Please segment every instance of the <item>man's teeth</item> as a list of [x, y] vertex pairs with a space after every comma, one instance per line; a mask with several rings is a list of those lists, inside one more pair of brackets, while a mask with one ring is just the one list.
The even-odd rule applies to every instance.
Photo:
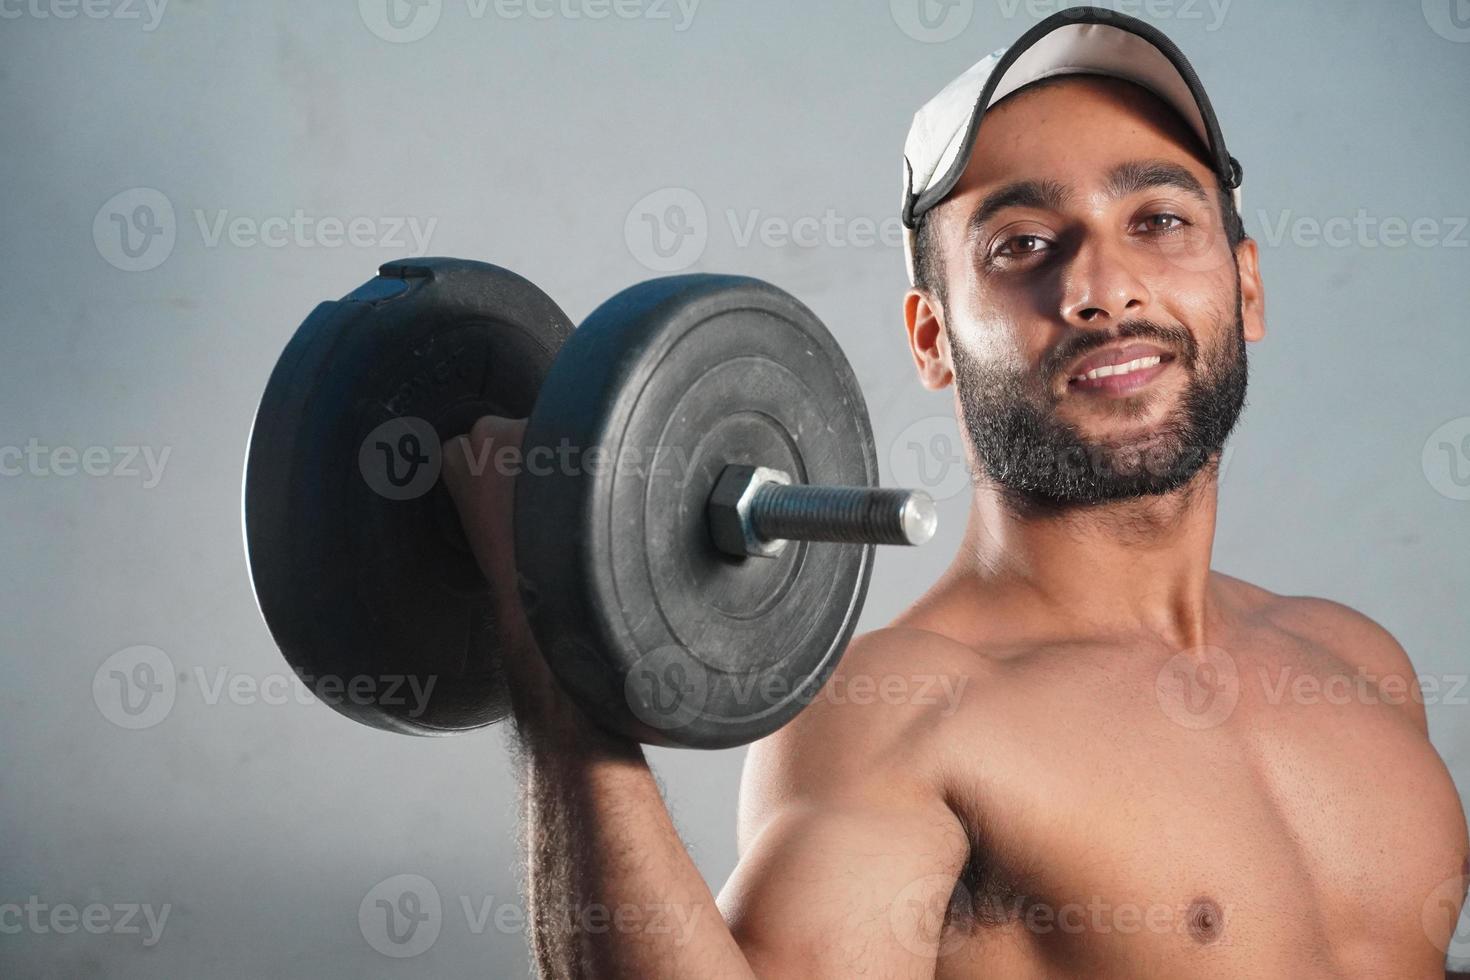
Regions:
[[1125, 364], [1105, 366], [1091, 370], [1081, 375], [1073, 376], [1071, 380], [1088, 380], [1123, 374], [1151, 367], [1161, 362], [1162, 358], [1157, 354], [1136, 359]]

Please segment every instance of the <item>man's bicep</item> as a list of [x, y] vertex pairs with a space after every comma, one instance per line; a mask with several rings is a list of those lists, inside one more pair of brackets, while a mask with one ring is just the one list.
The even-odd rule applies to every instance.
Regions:
[[786, 804], [764, 823], [718, 898], [719, 905], [755, 973], [763, 978], [879, 976], [890, 977], [933, 977], [947, 905], [968, 850], [962, 827], [944, 804], [813, 801]]

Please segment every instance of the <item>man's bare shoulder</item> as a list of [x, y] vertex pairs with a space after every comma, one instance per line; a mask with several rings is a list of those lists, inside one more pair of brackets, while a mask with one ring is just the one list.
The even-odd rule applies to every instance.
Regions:
[[800, 796], [834, 806], [909, 799], [917, 805], [942, 805], [944, 725], [956, 712], [957, 703], [986, 670], [984, 659], [974, 650], [944, 636], [921, 629], [888, 627], [854, 637], [836, 670], [810, 704], [785, 727], [749, 746], [742, 786], [742, 822], [769, 810], [776, 803]]
[[896, 743], [913, 743], [953, 707], [943, 696], [954, 689], [956, 679], [964, 678], [967, 686], [987, 669], [987, 660], [979, 651], [938, 633], [922, 629], [891, 626], [854, 637], [836, 669], [808, 706], [787, 726], [756, 745], [772, 760], [807, 761], [827, 765], [848, 759], [868, 766], [874, 757]]
[[1374, 679], [1390, 677], [1403, 680], [1414, 696], [1408, 697], [1405, 709], [1421, 728], [1427, 730], [1427, 720], [1413, 665], [1405, 649], [1386, 627], [1364, 613], [1338, 601], [1316, 596], [1271, 594], [1270, 601], [1263, 604], [1262, 613], [1272, 625], [1329, 651], [1351, 667]]

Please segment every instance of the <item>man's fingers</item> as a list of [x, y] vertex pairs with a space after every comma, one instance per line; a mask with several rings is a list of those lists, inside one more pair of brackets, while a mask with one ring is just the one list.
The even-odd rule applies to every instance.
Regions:
[[469, 542], [483, 571], [495, 587], [508, 588], [514, 584], [512, 513], [514, 476], [518, 469], [516, 455], [507, 452], [506, 447], [519, 448], [526, 423], [524, 419], [508, 419], [496, 416], [485, 416], [476, 421], [468, 435], [448, 440], [443, 447], [443, 479], [453, 501]]
[[510, 419], [497, 416], [483, 416], [475, 422], [469, 433], [446, 441], [443, 447], [443, 471], [446, 485], [458, 505], [467, 502], [469, 485], [477, 478], [489, 475], [503, 477], [507, 483], [518, 470], [519, 449], [526, 425], [526, 419]]

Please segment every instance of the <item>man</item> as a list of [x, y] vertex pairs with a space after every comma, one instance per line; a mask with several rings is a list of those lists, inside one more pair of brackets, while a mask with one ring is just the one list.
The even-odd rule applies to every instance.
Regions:
[[[1245, 400], [1246, 344], [1265, 337], [1265, 303], [1255, 243], [1241, 236], [1233, 193], [1241, 176], [1194, 74], [1168, 40], [1134, 19], [1087, 9], [1056, 15], [955, 81], [917, 115], [905, 154], [905, 221], [912, 228], [905, 322], [920, 381], [931, 390], [953, 385], [976, 478], [969, 523], [951, 568], [893, 624], [853, 640], [832, 683], [865, 677], [946, 678], [959, 702], [819, 697], [787, 727], [749, 749], [739, 819], [741, 861], [716, 902], [681, 844], [639, 747], [595, 730], [558, 689], [532, 648], [514, 598], [506, 480], [467, 475], [466, 452], [446, 452], [448, 480], [507, 619], [519, 624], [519, 655], [506, 654], [523, 752], [535, 959], [546, 974], [645, 977], [1439, 977], [1470, 873], [1465, 817], [1448, 773], [1428, 740], [1423, 703], [1403, 648], [1370, 618], [1326, 599], [1278, 595], [1210, 569], [1220, 452]], [[486, 418], [470, 436], [475, 457], [519, 436], [519, 423]], [[683, 926], [651, 928], [655, 907]]]

